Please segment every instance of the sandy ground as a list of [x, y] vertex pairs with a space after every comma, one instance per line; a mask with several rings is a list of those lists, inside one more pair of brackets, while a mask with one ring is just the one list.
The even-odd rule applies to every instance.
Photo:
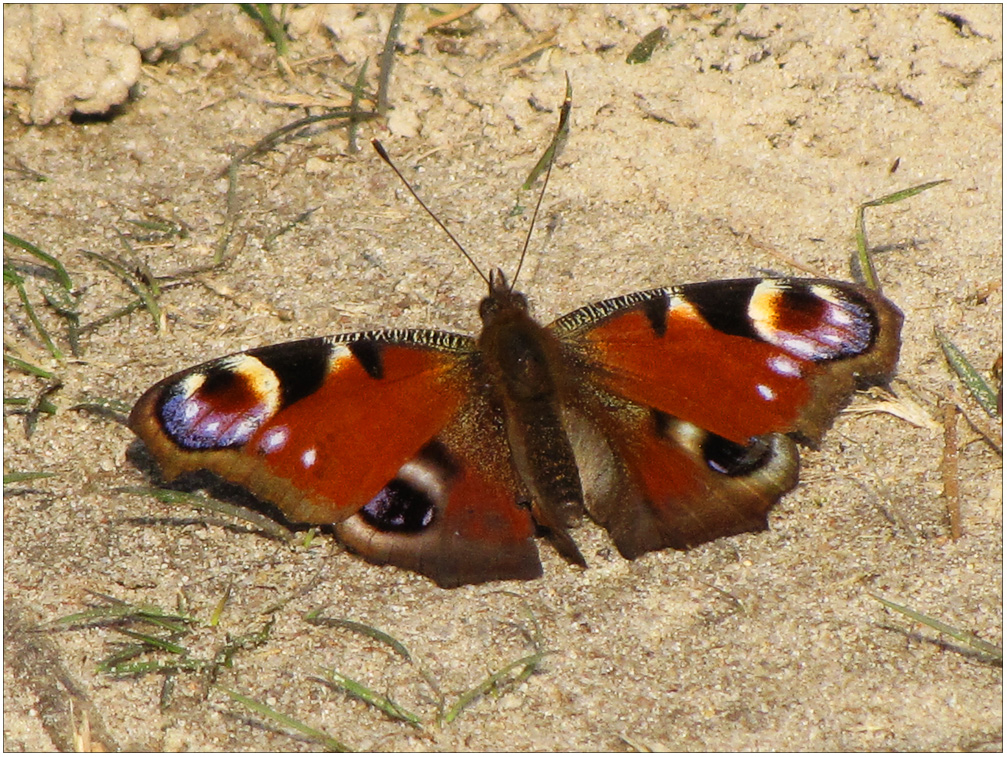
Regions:
[[[183, 641], [200, 658], [274, 619], [267, 641], [238, 653], [216, 681], [364, 750], [1000, 750], [1002, 737], [1002, 671], [978, 655], [880, 606], [871, 591], [1000, 644], [1002, 636], [1002, 460], [964, 421], [959, 422], [963, 538], [951, 540], [941, 478], [940, 400], [953, 384], [933, 333], [939, 326], [985, 371], [1002, 349], [1002, 9], [998, 7], [747, 7], [519, 7], [520, 18], [492, 5], [451, 25], [456, 35], [424, 31], [434, 17], [410, 8], [390, 90], [393, 117], [361, 128], [361, 143], [378, 134], [428, 200], [483, 264], [513, 267], [530, 214], [510, 217], [521, 183], [551, 136], [568, 72], [575, 90], [572, 133], [553, 176], [523, 287], [544, 321], [592, 300], [659, 285], [776, 271], [847, 277], [857, 204], [935, 178], [950, 182], [897, 205], [869, 211], [868, 230], [885, 291], [905, 312], [904, 348], [894, 391], [922, 409], [922, 426], [882, 413], [844, 413], [818, 451], [805, 451], [801, 485], [774, 509], [770, 531], [625, 562], [593, 524], [575, 532], [591, 568], [574, 570], [542, 544], [545, 579], [444, 590], [411, 573], [368, 565], [325, 535], [293, 547], [244, 525], [120, 490], [159, 481], [122, 419], [70, 409], [84, 398], [104, 397], [130, 403], [150, 384], [177, 369], [243, 348], [320, 334], [392, 325], [474, 330], [481, 284], [369, 148], [351, 155], [344, 130], [313, 134], [261, 156], [240, 174], [241, 213], [225, 268], [164, 292], [165, 332], [139, 312], [87, 334], [79, 359], [48, 360], [13, 289], [5, 288], [4, 349], [58, 373], [57, 411], [26, 437], [24, 417], [8, 407], [4, 427], [4, 471], [56, 471], [55, 478], [7, 487], [4, 500], [4, 748], [10, 750], [98, 747], [151, 750], [312, 750], [318, 745], [232, 702], [199, 674], [179, 673], [166, 696], [160, 674], [113, 679], [95, 669], [123, 638], [108, 626], [37, 633], [32, 627], [84, 609], [98, 592], [173, 609], [184, 593], [191, 613], [206, 621], [230, 586], [220, 625], [203, 625]], [[42, 127], [20, 123], [19, 92], [4, 92], [4, 228], [62, 258], [82, 293], [83, 323], [109, 313], [133, 299], [123, 283], [80, 251], [124, 256], [119, 232], [157, 275], [208, 264], [224, 223], [226, 183], [219, 176], [233, 154], [307, 112], [291, 102], [341, 103], [365, 57], [372, 88], [391, 8], [298, 11], [292, 75], [280, 76], [272, 49], [234, 6], [187, 10], [202, 37], [143, 69], [132, 99], [111, 118]], [[324, 606], [326, 615], [362, 621], [396, 636], [427, 667], [449, 704], [489, 674], [528, 653], [534, 618], [549, 654], [534, 677], [474, 704], [452, 724], [438, 724], [431, 691], [416, 670], [381, 644], [346, 630], [309, 625], [303, 613]], [[316, 681], [323, 668], [336, 668], [419, 713], [423, 728], [406, 726]], [[186, 239], [148, 239], [130, 220], [176, 219], [190, 229]], [[626, 65], [625, 56], [645, 34], [663, 24], [668, 36], [647, 64]], [[38, 397], [45, 382], [5, 366], [4, 397]], [[29, 277], [28, 294], [59, 339], [66, 333], [43, 302], [38, 278]], [[315, 212], [282, 235], [274, 235], [311, 208]], [[6, 263], [28, 259], [5, 244]], [[523, 60], [544, 39], [555, 46]]]

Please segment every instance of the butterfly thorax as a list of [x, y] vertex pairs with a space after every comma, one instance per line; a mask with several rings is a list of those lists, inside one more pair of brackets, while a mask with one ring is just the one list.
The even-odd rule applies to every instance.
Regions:
[[490, 277], [490, 294], [480, 302], [480, 315], [483, 322], [483, 329], [478, 340], [479, 348], [496, 389], [506, 403], [523, 403], [532, 406], [556, 405], [557, 399], [557, 375], [559, 371], [559, 346], [555, 336], [531, 317], [526, 297], [510, 288], [501, 272], [497, 269]]
[[562, 419], [559, 374], [561, 370], [560, 347], [555, 335], [532, 319], [525, 296], [510, 289], [500, 271], [493, 271], [489, 296], [479, 304], [483, 327], [478, 341], [479, 351], [504, 418], [508, 441], [515, 467], [532, 498], [532, 511], [538, 523], [550, 530], [554, 542], [561, 553], [575, 563], [584, 564], [583, 558], [565, 529], [573, 516], [583, 509], [583, 493], [574, 454]]

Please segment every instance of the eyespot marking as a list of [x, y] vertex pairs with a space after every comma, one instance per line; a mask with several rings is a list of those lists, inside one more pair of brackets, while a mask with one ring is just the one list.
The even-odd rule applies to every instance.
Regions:
[[277, 412], [280, 400], [280, 383], [276, 375], [258, 359], [247, 354], [240, 354], [219, 360], [185, 376], [166, 388], [157, 411], [162, 430], [179, 446], [186, 449], [217, 449], [240, 446], [248, 442], [258, 428]]
[[364, 521], [379, 531], [399, 533], [420, 533], [432, 525], [438, 514], [438, 507], [444, 507], [449, 497], [451, 483], [458, 473], [458, 468], [443, 446], [436, 441], [427, 445], [417, 457], [407, 462], [400, 468], [395, 477], [367, 504], [358, 512]]
[[397, 477], [390, 482], [366, 505], [359, 511], [359, 515], [372, 527], [382, 532], [403, 533], [418, 533], [428, 528], [433, 521], [436, 510], [434, 502], [427, 493], [405, 480]]
[[848, 290], [839, 285], [817, 284], [807, 285], [798, 281], [766, 280], [758, 284], [753, 291], [748, 307], [748, 316], [757, 335], [766, 342], [780, 347], [800, 359], [815, 361], [833, 360], [863, 354], [870, 346], [876, 334], [877, 324], [870, 304], [852, 287]]

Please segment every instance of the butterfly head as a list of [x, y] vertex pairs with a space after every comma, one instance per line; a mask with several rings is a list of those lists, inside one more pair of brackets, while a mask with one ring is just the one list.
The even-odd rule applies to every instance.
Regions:
[[512, 319], [516, 317], [527, 316], [528, 312], [528, 305], [527, 298], [521, 293], [514, 290], [508, 282], [502, 270], [495, 269], [490, 272], [489, 281], [489, 295], [481, 301], [479, 311], [484, 327], [494, 323]]

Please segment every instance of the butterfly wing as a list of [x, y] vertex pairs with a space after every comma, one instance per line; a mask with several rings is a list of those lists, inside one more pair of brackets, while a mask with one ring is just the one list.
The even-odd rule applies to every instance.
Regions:
[[768, 509], [797, 482], [798, 454], [790, 436], [817, 442], [860, 380], [889, 377], [898, 358], [901, 312], [883, 297], [856, 285], [822, 280], [753, 279], [695, 284], [639, 293], [590, 305], [561, 318], [552, 325], [576, 374], [584, 378], [568, 387], [568, 422], [591, 516], [609, 530], [624, 557], [668, 546], [686, 547], [726, 535], [765, 528]]
[[406, 330], [357, 333], [265, 347], [219, 359], [169, 377], [145, 392], [132, 411], [129, 425], [147, 445], [168, 477], [204, 468], [277, 505], [292, 521], [335, 525], [347, 545], [370, 560], [415, 570], [446, 586], [505, 578], [533, 578], [541, 573], [530, 514], [516, 504], [519, 490], [495, 413], [475, 378], [479, 359], [471, 338], [437, 331]]

